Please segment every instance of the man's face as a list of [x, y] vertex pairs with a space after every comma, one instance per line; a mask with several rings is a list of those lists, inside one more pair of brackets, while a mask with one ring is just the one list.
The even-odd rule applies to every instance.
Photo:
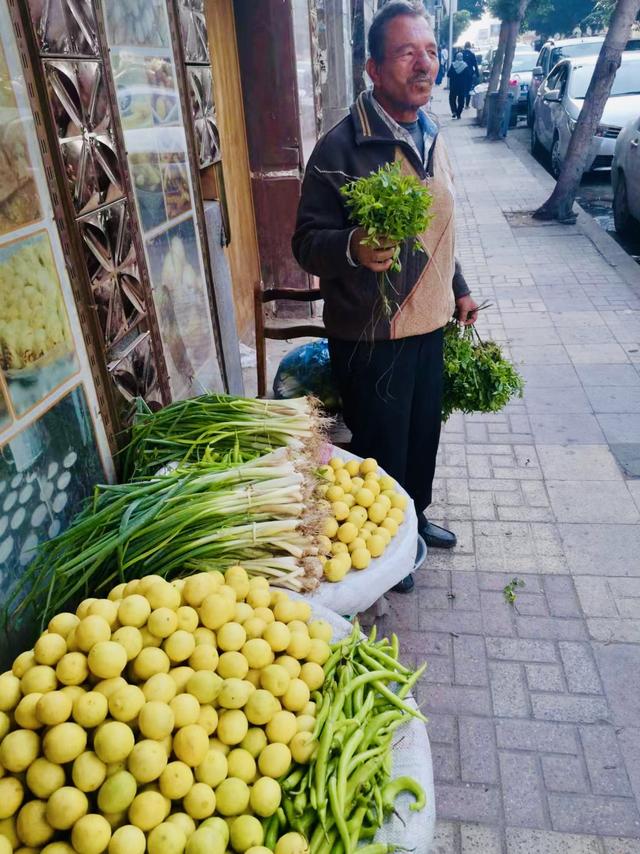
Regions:
[[389, 22], [385, 28], [384, 59], [379, 65], [370, 58], [367, 63], [367, 71], [375, 86], [376, 92], [400, 111], [414, 111], [428, 102], [439, 66], [437, 47], [434, 34], [425, 18], [405, 15], [400, 15]]

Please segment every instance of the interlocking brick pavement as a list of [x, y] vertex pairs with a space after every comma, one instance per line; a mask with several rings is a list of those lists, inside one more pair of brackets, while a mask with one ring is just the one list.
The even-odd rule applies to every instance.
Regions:
[[[640, 269], [635, 278], [608, 261], [581, 226], [534, 225], [513, 213], [536, 208], [548, 196], [552, 181], [516, 142], [487, 144], [469, 120], [449, 125], [443, 128], [454, 163], [458, 200], [458, 254], [475, 296], [492, 302], [479, 321], [480, 333], [500, 342], [528, 381], [524, 398], [495, 415], [453, 415], [443, 434], [430, 518], [457, 531], [460, 546], [452, 553], [431, 550], [411, 596], [389, 595], [391, 613], [379, 621], [384, 632], [397, 631], [407, 659], [430, 664], [416, 692], [427, 713], [434, 760], [438, 822], [432, 854], [640, 854], [640, 482], [627, 478], [611, 450], [612, 444], [640, 442]], [[524, 580], [513, 606], [506, 602], [502, 590], [515, 576]]]

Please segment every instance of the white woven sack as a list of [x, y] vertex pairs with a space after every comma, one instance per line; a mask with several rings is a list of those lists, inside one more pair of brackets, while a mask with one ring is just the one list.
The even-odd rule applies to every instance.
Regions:
[[[394, 843], [407, 848], [418, 854], [429, 854], [432, 845], [435, 827], [435, 800], [432, 761], [429, 741], [426, 728], [420, 720], [413, 718], [396, 731], [396, 746], [393, 752], [392, 777], [410, 776], [419, 782], [426, 794], [426, 808], [418, 812], [411, 811], [408, 806], [414, 801], [413, 796], [403, 792], [396, 802], [396, 811], [377, 833], [375, 838], [376, 842]], [[334, 630], [333, 640], [339, 640], [351, 634], [352, 628], [350, 623], [330, 610], [316, 603], [311, 603], [313, 618], [326, 620]], [[409, 695], [408, 702], [415, 704], [413, 697]], [[292, 592], [291, 597], [300, 596]]]
[[[398, 489], [407, 499], [405, 518], [394, 537], [382, 556], [373, 560], [367, 569], [357, 571], [352, 569], [340, 582], [321, 582], [320, 586], [306, 596], [313, 605], [320, 604], [341, 615], [355, 615], [366, 610], [395, 585], [412, 572], [416, 556], [417, 544], [417, 517], [413, 501], [405, 491], [398, 484]], [[333, 447], [332, 454], [346, 460], [362, 460], [345, 450]]]

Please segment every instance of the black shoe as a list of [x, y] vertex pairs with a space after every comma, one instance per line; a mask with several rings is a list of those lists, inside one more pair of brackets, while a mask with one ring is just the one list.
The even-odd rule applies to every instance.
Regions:
[[415, 583], [414, 579], [413, 574], [410, 574], [392, 588], [393, 592], [401, 593], [405, 594], [410, 592], [414, 589]]
[[425, 541], [428, 547], [450, 549], [456, 546], [457, 540], [455, 534], [439, 526], [432, 523], [425, 519], [421, 519], [418, 524], [418, 532]]

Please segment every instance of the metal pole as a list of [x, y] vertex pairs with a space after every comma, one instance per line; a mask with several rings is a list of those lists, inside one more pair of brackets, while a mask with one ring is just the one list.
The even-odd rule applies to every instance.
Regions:
[[[453, 24], [454, 16], [457, 10], [457, 0], [449, 0], [449, 23], [448, 46], [448, 60], [449, 66], [453, 61]], [[450, 88], [448, 84], [447, 88]]]

